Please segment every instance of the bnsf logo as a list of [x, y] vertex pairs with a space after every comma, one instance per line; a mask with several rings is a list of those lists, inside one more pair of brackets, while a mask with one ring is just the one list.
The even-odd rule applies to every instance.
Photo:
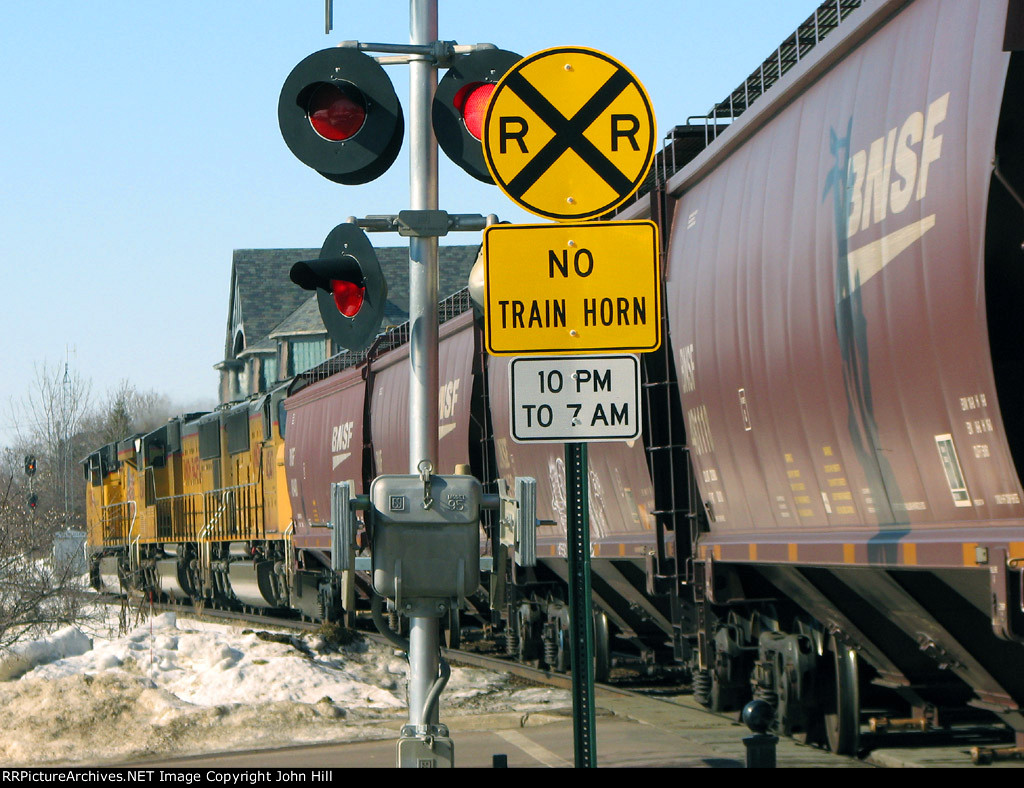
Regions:
[[458, 391], [461, 380], [460, 378], [448, 382], [440, 387], [439, 392], [439, 420], [451, 417], [454, 412], [455, 407], [458, 397]]
[[867, 149], [857, 151], [850, 156], [849, 164], [851, 185], [849, 195], [848, 238], [860, 230], [866, 230], [871, 224], [881, 222], [889, 212], [897, 214], [905, 210], [913, 199], [921, 201], [927, 194], [929, 167], [940, 158], [943, 136], [937, 129], [946, 117], [950, 94], [946, 93], [929, 104], [925, 112], [917, 111], [908, 116], [900, 126], [890, 129], [886, 135], [873, 141]]
[[353, 420], [333, 428], [332, 433], [331, 451], [336, 452], [348, 450], [352, 439], [354, 423]]

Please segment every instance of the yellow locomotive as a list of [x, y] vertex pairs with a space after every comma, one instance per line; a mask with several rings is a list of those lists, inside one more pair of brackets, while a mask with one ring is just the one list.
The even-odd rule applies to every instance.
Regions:
[[[172, 599], [205, 600], [248, 607], [284, 607], [289, 604], [291, 507], [286, 488], [281, 417], [285, 387], [274, 392], [204, 414], [189, 414], [172, 419], [157, 430], [102, 447], [83, 460], [87, 482], [87, 545], [91, 556], [90, 576], [93, 587], [106, 592], [161, 592]], [[315, 616], [326, 612], [316, 599], [297, 607]]]

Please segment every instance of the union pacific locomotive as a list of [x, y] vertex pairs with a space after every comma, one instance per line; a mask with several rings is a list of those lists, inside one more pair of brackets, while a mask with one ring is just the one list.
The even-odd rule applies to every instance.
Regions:
[[[699, 126], [676, 127], [639, 199], [615, 218], [653, 218], [666, 242], [664, 349], [644, 356], [645, 425], [642, 441], [591, 446], [590, 472], [594, 600], [599, 612], [599, 664], [628, 644], [640, 659], [688, 666], [698, 700], [715, 709], [736, 708], [753, 696], [773, 703], [780, 731], [827, 742], [838, 753], [859, 750], [864, 708], [883, 708], [921, 728], [942, 727], [979, 711], [996, 715], [1024, 746], [1024, 489], [1024, 358], [1020, 304], [1024, 302], [1024, 5], [1016, 0], [828, 0]], [[95, 584], [256, 607], [289, 607], [315, 617], [352, 616], [366, 600], [368, 585], [358, 572], [341, 578], [330, 570], [329, 483], [350, 479], [361, 493], [375, 475], [406, 471], [406, 343], [397, 329], [364, 354], [341, 354], [261, 398], [174, 420], [153, 433], [101, 449], [89, 457], [89, 540]], [[510, 441], [507, 359], [484, 354], [478, 317], [461, 293], [440, 330], [440, 472], [466, 463], [491, 493], [498, 479], [537, 478], [539, 520], [538, 567], [522, 569], [485, 519], [481, 547], [493, 564], [461, 617], [503, 631], [510, 654], [565, 666], [565, 483], [561, 447]], [[461, 619], [451, 616], [448, 637], [457, 638]]]

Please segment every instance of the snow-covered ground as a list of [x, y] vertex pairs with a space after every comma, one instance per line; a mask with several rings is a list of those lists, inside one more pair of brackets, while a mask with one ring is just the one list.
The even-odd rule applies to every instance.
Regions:
[[[110, 764], [159, 756], [395, 737], [406, 718], [406, 660], [392, 649], [365, 640], [335, 648], [316, 635], [274, 639], [264, 631], [179, 617], [165, 612], [139, 621], [127, 629], [114, 618], [85, 632], [71, 627], [40, 641], [20, 645], [0, 658], [0, 765]], [[506, 676], [475, 669], [454, 668], [440, 705], [442, 723], [464, 714], [486, 712], [533, 712], [572, 705], [567, 691], [516, 687]]]

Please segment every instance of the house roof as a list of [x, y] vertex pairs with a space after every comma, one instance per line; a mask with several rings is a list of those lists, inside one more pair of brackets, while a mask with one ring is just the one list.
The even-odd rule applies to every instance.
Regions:
[[301, 305], [274, 327], [269, 336], [270, 340], [282, 337], [314, 333], [323, 333], [325, 329], [320, 317], [316, 294], [306, 293], [307, 298]]
[[293, 284], [289, 277], [290, 268], [297, 260], [314, 259], [319, 255], [319, 249], [240, 249], [233, 252], [232, 277], [225, 354], [225, 358], [231, 358], [233, 347], [232, 325], [240, 321], [232, 313], [236, 306], [240, 311], [241, 323], [246, 345], [253, 346], [268, 336], [272, 329], [308, 299], [309, 294]]

